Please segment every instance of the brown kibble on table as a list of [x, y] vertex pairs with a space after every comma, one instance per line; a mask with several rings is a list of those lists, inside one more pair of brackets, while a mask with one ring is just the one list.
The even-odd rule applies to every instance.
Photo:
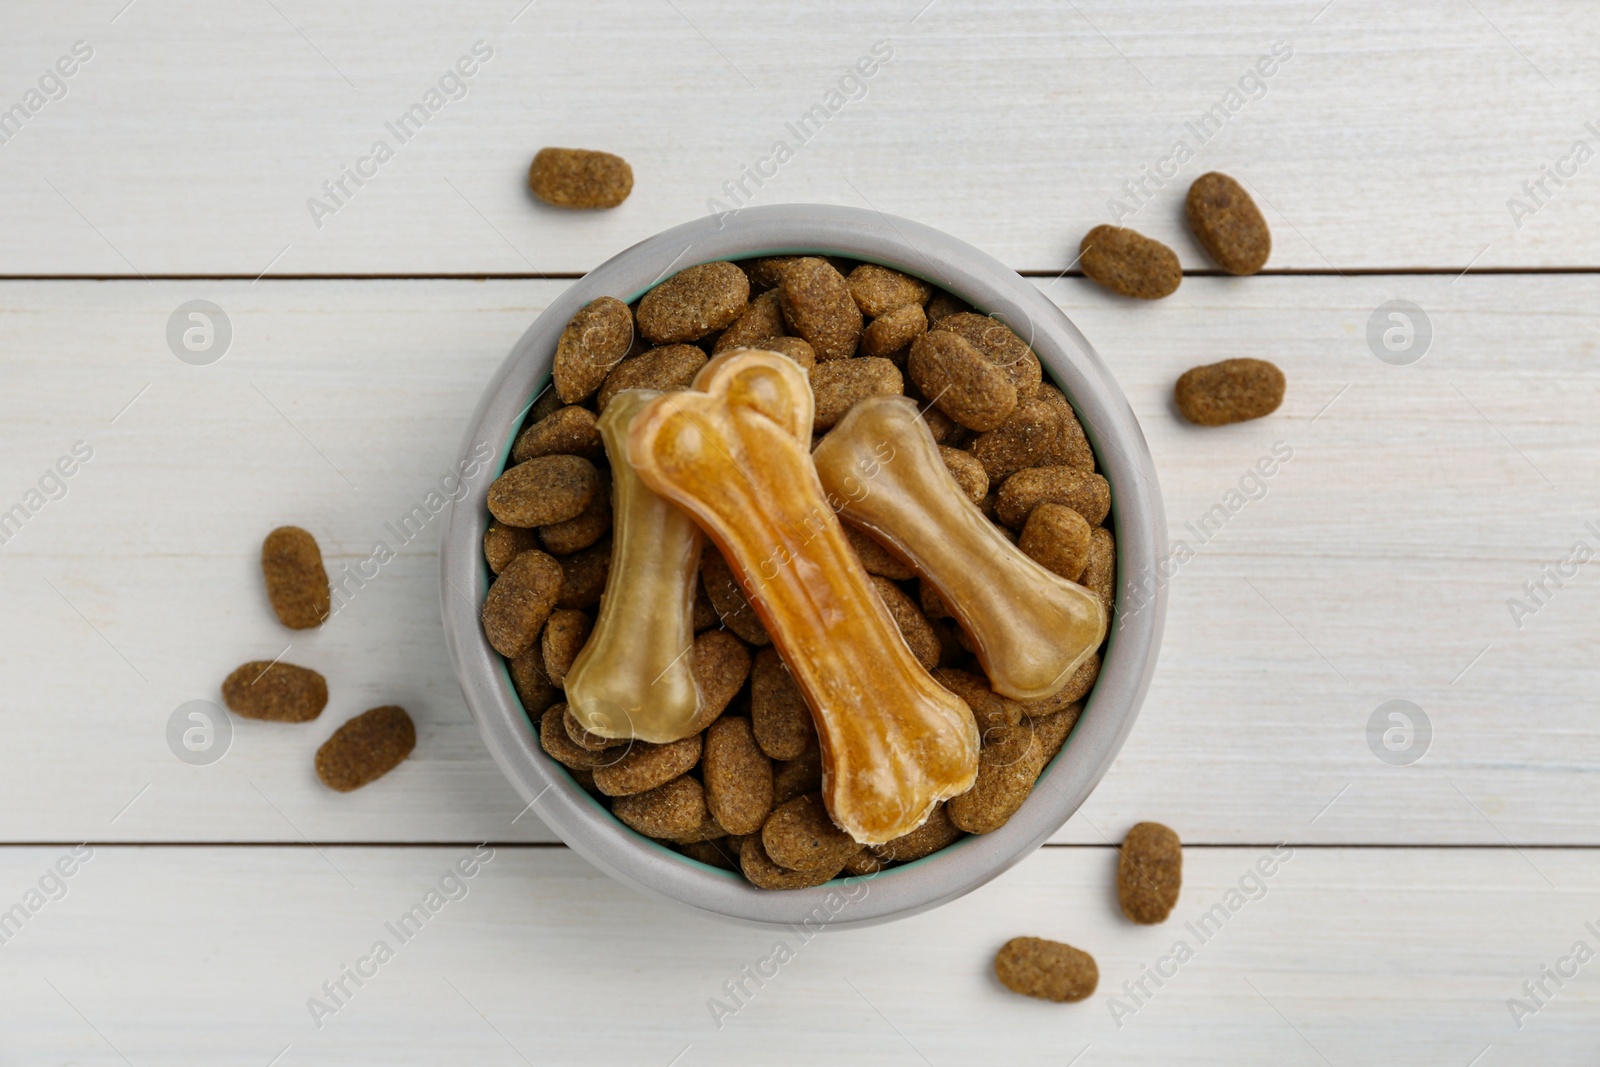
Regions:
[[803, 257], [788, 265], [783, 272], [779, 287], [781, 306], [790, 332], [806, 340], [812, 347], [819, 362], [848, 358], [854, 355], [861, 337], [863, 319], [845, 280], [834, 267], [823, 258]]
[[1056, 574], [1076, 583], [1081, 577], [1089, 557], [1093, 527], [1076, 511], [1062, 505], [1046, 502], [1036, 506], [1027, 518], [1017, 545], [1025, 554]]
[[994, 968], [997, 979], [1011, 991], [1036, 998], [1060, 1002], [1077, 1002], [1091, 996], [1097, 987], [1099, 974], [1095, 959], [1087, 953], [1066, 944], [1035, 937], [1017, 937], [1007, 942], [995, 955]]
[[577, 516], [586, 509], [600, 488], [600, 473], [588, 459], [567, 455], [547, 455], [537, 457], [509, 468], [489, 486], [487, 502], [490, 512], [499, 521], [511, 526], [530, 528], [562, 522]]
[[1141, 924], [1155, 924], [1165, 921], [1178, 900], [1182, 878], [1182, 855], [1180, 839], [1174, 831], [1159, 823], [1141, 822], [1130, 829], [1120, 850], [1117, 880], [1119, 902], [1124, 913], [1131, 921]]
[[1116, 568], [1115, 539], [1110, 531], [1097, 526], [1092, 532], [1084, 573], [1076, 580], [1100, 597], [1108, 612], [1114, 607]]
[[518, 696], [527, 714], [532, 718], [540, 717], [551, 705], [561, 700], [561, 693], [550, 680], [544, 666], [541, 642], [535, 641], [526, 651], [508, 661], [508, 669]]
[[818, 791], [821, 787], [821, 758], [820, 747], [813, 743], [797, 758], [777, 763], [774, 773], [774, 806], [781, 805], [801, 795]]
[[1235, 179], [1216, 171], [1199, 176], [1192, 184], [1186, 197], [1186, 214], [1189, 227], [1199, 242], [1223, 269], [1234, 275], [1253, 275], [1265, 265], [1271, 253], [1271, 234], [1264, 217], [1248, 193]]
[[225, 703], [232, 712], [245, 718], [292, 723], [306, 722], [318, 717], [327, 703], [328, 693], [325, 677], [313, 670], [279, 661], [250, 661], [235, 669], [224, 681], [221, 688]]
[[1106, 518], [1110, 507], [1110, 489], [1105, 478], [1095, 473], [1065, 466], [1026, 468], [1009, 477], [1000, 487], [996, 500], [996, 515], [1005, 526], [1020, 531], [1034, 508], [1045, 502], [1061, 504], [1077, 511], [1092, 524], [1098, 525]]
[[482, 621], [486, 637], [493, 648], [503, 656], [516, 657], [536, 642], [543, 626], [556, 606], [562, 583], [562, 568], [554, 558], [538, 550], [529, 550], [516, 557], [490, 587], [482, 609]]
[[925, 306], [925, 312], [930, 328], [949, 316], [973, 310], [970, 305], [951, 294], [942, 290], [935, 290]]
[[860, 355], [887, 358], [898, 365], [903, 365], [908, 357], [910, 345], [929, 329], [924, 307], [917, 304], [908, 304], [889, 311], [873, 319], [864, 330], [860, 347]]
[[697, 346], [686, 344], [671, 344], [651, 349], [636, 357], [624, 360], [613, 369], [600, 388], [597, 398], [597, 406], [602, 412], [616, 394], [625, 389], [653, 389], [665, 392], [688, 388], [695, 375], [707, 361], [705, 353]]
[[699, 763], [702, 752], [702, 735], [694, 734], [678, 741], [662, 744], [635, 741], [620, 757], [609, 759], [594, 767], [595, 784], [602, 793], [615, 797], [627, 796], [649, 791], [683, 775]]
[[915, 602], [890, 580], [869, 574], [872, 585], [884, 603], [912, 654], [925, 669], [931, 670], [937, 666], [940, 652], [938, 636]]
[[923, 825], [907, 834], [881, 845], [871, 846], [871, 852], [878, 858], [886, 862], [908, 862], [925, 857], [946, 847], [963, 834], [950, 820], [945, 805], [939, 805], [933, 811]]
[[789, 801], [776, 808], [763, 825], [760, 836], [767, 855], [776, 864], [792, 871], [839, 870], [848, 859], [861, 849], [861, 845], [833, 823], [819, 793], [810, 793]]
[[617, 155], [597, 150], [545, 147], [537, 153], [530, 167], [529, 187], [538, 199], [553, 206], [574, 209], [592, 209], [613, 208], [621, 204], [630, 194], [633, 184], [631, 165]]
[[772, 809], [773, 783], [772, 763], [756, 743], [749, 720], [741, 716], [728, 716], [713, 722], [705, 732], [702, 773], [707, 803], [713, 818], [731, 834], [747, 834], [759, 831]]
[[599, 471], [599, 485], [588, 505], [582, 512], [570, 519], [540, 527], [538, 531], [539, 540], [547, 551], [554, 555], [569, 555], [592, 545], [611, 531], [613, 522], [611, 480], [608, 468]]
[[1190, 422], [1204, 426], [1218, 426], [1263, 417], [1275, 411], [1281, 405], [1286, 389], [1286, 380], [1282, 371], [1271, 362], [1250, 358], [1236, 358], [1190, 369], [1179, 378], [1174, 390], [1175, 402], [1180, 411]]
[[692, 777], [682, 776], [643, 792], [618, 797], [612, 804], [612, 813], [626, 825], [645, 836], [661, 839], [705, 839], [705, 827], [710, 817], [705, 801], [702, 784]]
[[1129, 229], [1100, 224], [1085, 235], [1080, 246], [1080, 263], [1085, 275], [1107, 288], [1124, 296], [1141, 299], [1158, 299], [1169, 295], [1179, 287], [1183, 273], [1176, 255], [1168, 246]]
[[753, 736], [762, 751], [773, 760], [795, 760], [817, 745], [815, 728], [808, 708], [800, 691], [788, 672], [776, 650], [769, 646], [758, 651], [755, 657], [751, 680], [751, 720]]
[[752, 834], [743, 839], [740, 855], [740, 865], [742, 872], [751, 883], [762, 889], [779, 890], [808, 888], [824, 884], [836, 876], [843, 867], [843, 863], [834, 868], [825, 867], [803, 872], [790, 870], [776, 864], [767, 853], [761, 834]]
[[742, 688], [751, 671], [751, 655], [742, 642], [732, 634], [723, 630], [715, 630], [696, 635], [693, 644], [693, 673], [702, 695], [702, 704], [699, 721], [710, 722], [720, 715]]
[[735, 348], [746, 347], [761, 347], [759, 342], [766, 338], [784, 336], [785, 328], [778, 293], [773, 289], [753, 297], [732, 323], [719, 334], [713, 346], [713, 355]]
[[639, 330], [647, 340], [657, 345], [696, 341], [732, 325], [749, 302], [750, 284], [744, 272], [735, 263], [720, 261], [688, 267], [657, 285], [643, 296], [638, 305], [637, 318]]
[[991, 430], [1002, 424], [1014, 411], [1018, 402], [1017, 390], [1004, 369], [997, 366], [962, 337], [946, 330], [934, 330], [921, 336], [912, 344], [907, 363], [907, 373], [920, 392], [954, 421], [970, 429], [981, 431]]
[[[568, 323], [560, 337], [553, 361], [552, 376], [556, 396], [565, 404], [576, 404], [592, 395], [615, 365], [627, 356], [634, 341], [634, 323], [632, 309], [614, 297], [602, 296], [580, 309]], [[535, 428], [544, 419], [536, 413]]]
[[916, 577], [912, 568], [869, 535], [850, 525], [844, 523], [842, 527], [847, 540], [868, 573], [897, 581], [907, 580]]
[[369, 710], [347, 721], [316, 751], [315, 765], [318, 776], [331, 790], [348, 792], [370, 783], [399, 765], [415, 747], [416, 737], [414, 724], [404, 709], [398, 706], [381, 706]]
[[981, 462], [971, 453], [946, 446], [937, 446], [946, 466], [966, 496], [976, 504], [980, 504], [988, 494], [990, 479]]
[[929, 299], [932, 289], [927, 283], [898, 271], [874, 264], [867, 263], [854, 267], [847, 279], [848, 289], [857, 306], [864, 316], [874, 318], [912, 303], [920, 307]]
[[295, 526], [282, 526], [271, 531], [264, 540], [261, 552], [261, 564], [269, 600], [280, 622], [290, 629], [305, 629], [317, 627], [330, 616], [331, 594], [319, 547], [311, 533]]
[[590, 617], [582, 611], [571, 609], [558, 609], [551, 614], [544, 627], [541, 639], [541, 648], [547, 676], [555, 686], [564, 688], [565, 676], [588, 638], [592, 625]]
[[752, 645], [763, 646], [770, 644], [770, 640], [754, 610], [749, 604], [725, 560], [715, 546], [708, 543], [703, 550], [701, 560], [701, 575], [705, 590], [723, 623], [740, 638]]
[[818, 363], [809, 376], [814, 396], [814, 429], [821, 432], [830, 429], [858, 402], [872, 396], [901, 395], [904, 389], [902, 373], [890, 360], [881, 358], [855, 358]]
[[557, 603], [557, 607], [587, 609], [599, 604], [608, 578], [613, 540], [608, 536], [588, 548], [558, 560], [563, 576]]
[[512, 461], [519, 464], [536, 457], [551, 454], [579, 455], [592, 460], [601, 458], [604, 454], [604, 448], [596, 426], [597, 420], [593, 412], [581, 406], [572, 405], [561, 408], [544, 418], [526, 427], [517, 437], [512, 453]]
[[937, 329], [956, 333], [1003, 370], [1016, 388], [1019, 399], [1027, 399], [1035, 395], [1042, 381], [1042, 367], [1036, 354], [1009, 326], [995, 318], [971, 312], [959, 312], [941, 320]]
[[520, 552], [540, 547], [537, 530], [509, 526], [491, 519], [484, 536], [484, 551], [486, 560], [492, 573], [498, 576]]

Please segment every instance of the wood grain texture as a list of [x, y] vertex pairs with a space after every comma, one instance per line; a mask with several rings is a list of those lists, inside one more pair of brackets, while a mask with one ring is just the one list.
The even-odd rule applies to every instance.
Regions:
[[[1600, 524], [1592, 472], [1600, 461], [1600, 326], [1594, 277], [1471, 277], [1190, 279], [1165, 303], [1135, 306], [1073, 278], [1042, 284], [1087, 333], [1122, 384], [1153, 448], [1173, 537], [1196, 548], [1174, 577], [1160, 667], [1138, 726], [1104, 782], [1057, 840], [1102, 844], [1143, 818], [1167, 821], [1194, 843], [1595, 844], [1600, 732], [1593, 720], [1596, 579], [1584, 567], [1517, 629], [1506, 603]], [[549, 840], [488, 759], [454, 684], [439, 632], [433, 530], [414, 540], [323, 631], [292, 635], [272, 621], [255, 564], [261, 536], [284, 521], [313, 530], [335, 575], [364, 556], [449, 468], [481, 384], [561, 282], [45, 282], [0, 284], [0, 328], [9, 386], [0, 396], [0, 506], [10, 507], [75, 440], [91, 442], [95, 457], [0, 552], [0, 697], [11, 741], [0, 756], [0, 840], [361, 841]], [[168, 716], [188, 699], [216, 699], [220, 679], [241, 662], [280, 654], [326, 673], [333, 698], [321, 719], [304, 727], [240, 721], [230, 754], [208, 768], [179, 763], [163, 740]], [[1291, 383], [1284, 407], [1268, 420], [1206, 431], [1182, 425], [1170, 409], [1170, 385], [1185, 367], [1240, 354], [1273, 358]], [[388, 778], [352, 796], [331, 795], [313, 777], [310, 754], [347, 717], [383, 702], [405, 705], [420, 726], [417, 752]], [[172, 308], [197, 296], [217, 301], [234, 322], [234, 349], [210, 367], [186, 366], [168, 352], [162, 331]], [[1435, 330], [1431, 352], [1409, 368], [1380, 363], [1364, 339], [1372, 309], [1399, 296], [1423, 306]], [[1412, 767], [1386, 765], [1367, 746], [1368, 717], [1391, 698], [1415, 701], [1432, 719], [1432, 748]], [[1281, 440], [1294, 454], [1202, 544], [1191, 532]]]
[[[0, 193], [8, 207], [0, 274], [361, 274], [581, 272], [645, 236], [707, 212], [710, 198], [737, 207], [723, 183], [743, 181], [753, 203], [828, 202], [870, 207], [942, 228], [1025, 270], [1066, 268], [1087, 229], [1112, 220], [1114, 197], [1135, 211], [1123, 221], [1174, 246], [1187, 268], [1211, 267], [1182, 225], [1183, 190], [1206, 169], [1233, 173], [1253, 188], [1276, 235], [1271, 269], [1599, 267], [1600, 163], [1568, 160], [1575, 139], [1597, 152], [1600, 24], [1583, 0], [1391, 5], [1368, 0], [1164, 3], [926, 0], [867, 6], [840, 0], [776, 7], [719, 0], [652, 2], [565, 0], [342, 4], [98, 0], [65, 13], [44, 6], [8, 11], [0, 53], [0, 109], [25, 100], [40, 75], [81, 39], [95, 55], [0, 148]], [[630, 159], [637, 179], [630, 201], [612, 213], [569, 213], [535, 204], [524, 185], [529, 160], [545, 144], [603, 148]], [[386, 130], [480, 39], [494, 56], [405, 143]], [[889, 41], [893, 58], [803, 140], [787, 130], [843, 80], [878, 41]], [[334, 202], [322, 189], [381, 139], [395, 155]], [[1143, 202], [1123, 191], [1169, 159], [1181, 138], [1194, 155]], [[759, 189], [744, 177], [781, 139], [795, 152]], [[1240, 82], [1278, 44], [1293, 55], [1230, 101]], [[1204, 142], [1188, 126], [1216, 105], [1236, 107]], [[1557, 165], [1568, 175], [1532, 194], [1521, 188]], [[1516, 222], [1507, 201], [1516, 196], [1533, 212]], [[311, 197], [338, 209], [314, 219]]]
[[[884, 927], [845, 932], [777, 932], [726, 925], [636, 897], [564, 849], [497, 849], [404, 944], [387, 927], [419, 903], [472, 848], [100, 848], [5, 945], [6, 1057], [19, 1062], [210, 1064], [436, 1063], [875, 1064], [1290, 1064], [1591, 1064], [1599, 995], [1591, 961], [1517, 1028], [1506, 1002], [1583, 941], [1594, 949], [1600, 863], [1594, 853], [1544, 850], [1532, 855], [1554, 889], [1511, 850], [1297, 850], [1259, 876], [1266, 849], [1189, 849], [1182, 897], [1166, 925], [1138, 928], [1119, 915], [1113, 892], [1116, 855], [1107, 848], [1048, 848], [989, 886], [936, 912]], [[1000, 988], [989, 967], [996, 948], [1018, 934], [1064, 940], [1096, 956], [1100, 989], [1077, 1005], [1030, 1001]], [[0, 850], [0, 900], [17, 900], [61, 854], [59, 848]], [[383, 940], [393, 952], [316, 1025], [308, 1002], [366, 956]], [[779, 941], [793, 953], [758, 986], [742, 972], [772, 957]], [[1193, 953], [1179, 968], [1160, 962], [1181, 939]], [[716, 1024], [708, 1003], [714, 997], [739, 1008]], [[739, 980], [750, 993], [741, 1006], [722, 987]], [[1122, 984], [1143, 980], [1150, 997], [1129, 997]], [[1158, 989], [1144, 974], [1160, 965], [1169, 975]], [[1114, 1021], [1112, 996], [1137, 1009]], [[1204, 939], [1189, 929], [1211, 914]]]

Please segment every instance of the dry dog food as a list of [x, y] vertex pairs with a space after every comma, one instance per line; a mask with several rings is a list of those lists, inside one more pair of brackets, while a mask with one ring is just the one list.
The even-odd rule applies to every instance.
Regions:
[[1223, 269], [1234, 275], [1251, 275], [1260, 270], [1268, 260], [1271, 250], [1271, 235], [1265, 220], [1254, 201], [1238, 182], [1226, 175], [1212, 171], [1197, 178], [1187, 193], [1186, 214], [1189, 227], [1199, 242]]
[[1159, 823], [1141, 822], [1130, 829], [1120, 851], [1117, 879], [1118, 898], [1124, 914], [1136, 924], [1157, 924], [1166, 919], [1177, 902], [1182, 882], [1182, 856], [1180, 839], [1173, 830]]
[[1174, 391], [1175, 402], [1186, 419], [1200, 426], [1218, 426], [1263, 417], [1279, 408], [1285, 395], [1286, 380], [1282, 371], [1271, 362], [1250, 358], [1237, 358], [1189, 369], [1179, 378]]
[[705, 733], [702, 774], [708, 807], [713, 818], [731, 834], [749, 834], [759, 832], [773, 808], [773, 763], [756, 742], [749, 719], [739, 716], [725, 716], [712, 723]]
[[790, 870], [807, 871], [822, 869], [837, 870], [862, 847], [852, 836], [836, 826], [824, 804], [821, 794], [810, 793], [786, 802], [775, 810], [762, 826], [761, 837], [767, 855], [778, 865]]
[[280, 622], [291, 629], [306, 629], [318, 626], [329, 617], [331, 606], [331, 594], [319, 547], [311, 534], [297, 526], [282, 526], [271, 531], [263, 541], [261, 563], [269, 600]]
[[640, 301], [637, 314], [639, 330], [647, 340], [657, 345], [697, 341], [712, 333], [726, 329], [745, 311], [751, 293], [748, 278], [738, 266], [729, 262], [713, 262], [687, 268], [653, 288]]
[[847, 358], [855, 354], [863, 329], [862, 315], [844, 278], [823, 258], [805, 257], [788, 264], [782, 273], [779, 288], [782, 312], [789, 328], [812, 347], [819, 362]]
[[773, 760], [794, 760], [817, 745], [815, 730], [803, 696], [795, 685], [776, 650], [767, 646], [755, 655], [751, 688], [751, 711], [753, 735], [762, 751]]
[[761, 348], [764, 339], [781, 337], [786, 330], [777, 290], [769, 290], [755, 296], [727, 329], [719, 334], [711, 350], [714, 355], [733, 348], [748, 347]]
[[[602, 296], [581, 309], [566, 326], [558, 342], [552, 373], [555, 392], [563, 403], [576, 404], [592, 395], [614, 366], [629, 353], [635, 338], [633, 314], [626, 304], [615, 298]], [[541, 424], [537, 421], [529, 430]]]
[[1019, 402], [1016, 387], [1004, 368], [996, 364], [961, 336], [940, 328], [922, 335], [912, 344], [907, 362], [907, 373], [922, 394], [954, 421], [972, 430], [985, 431], [998, 427], [1012, 414]]
[[1098, 968], [1092, 955], [1064, 943], [1033, 937], [1017, 937], [1007, 942], [995, 955], [994, 968], [997, 979], [1013, 992], [1042, 999], [1060, 1002], [1081, 1001], [1092, 995], [1098, 984]]
[[1080, 248], [1080, 263], [1085, 275], [1107, 288], [1124, 296], [1142, 299], [1158, 299], [1169, 295], [1180, 286], [1182, 271], [1176, 255], [1168, 246], [1129, 229], [1100, 224], [1084, 236]]
[[498, 576], [517, 555], [529, 549], [540, 547], [538, 530], [507, 526], [492, 519], [484, 533], [484, 553], [492, 573]]
[[575, 518], [588, 507], [600, 487], [600, 476], [593, 463], [579, 456], [563, 455], [543, 455], [510, 467], [491, 484], [488, 493], [488, 508], [495, 518], [506, 525], [524, 528], [544, 526]]
[[923, 305], [913, 303], [894, 308], [873, 319], [864, 329], [860, 347], [863, 356], [888, 358], [897, 365], [903, 365], [907, 360], [911, 343], [928, 331], [928, 321]]
[[326, 681], [321, 674], [311, 669], [281, 662], [267, 661], [250, 661], [234, 670], [221, 685], [226, 706], [236, 714], [247, 718], [283, 722], [306, 722], [318, 717], [329, 699]]
[[403, 708], [391, 705], [373, 708], [347, 721], [316, 751], [315, 765], [318, 776], [329, 788], [341, 792], [348, 792], [374, 781], [399, 765], [415, 747], [416, 737], [414, 724]]
[[628, 826], [647, 836], [671, 840], [704, 839], [702, 828], [710, 819], [702, 783], [685, 775], [646, 791], [617, 797], [612, 804], [613, 814]]
[[542, 627], [555, 609], [562, 581], [562, 568], [554, 558], [538, 550], [529, 550], [518, 555], [497, 578], [486, 597], [482, 611], [482, 623], [491, 646], [503, 656], [517, 657], [538, 640]]
[[887, 358], [862, 358], [830, 361], [818, 364], [809, 376], [814, 398], [814, 430], [821, 432], [831, 428], [859, 401], [870, 396], [903, 395], [904, 385], [900, 370]]
[[864, 316], [875, 318], [902, 307], [913, 306], [921, 307], [931, 296], [931, 287], [925, 282], [889, 268], [873, 264], [862, 264], [851, 271], [847, 279], [849, 293]]
[[666, 391], [686, 388], [706, 361], [706, 356], [700, 348], [689, 344], [668, 344], [645, 352], [618, 364], [608, 376], [598, 392], [597, 405], [602, 413], [614, 397], [623, 390], [638, 389]]
[[703, 746], [701, 734], [696, 733], [682, 740], [660, 745], [635, 741], [623, 755], [605, 765], [593, 767], [595, 785], [602, 793], [613, 797], [631, 795], [651, 790], [684, 774], [699, 763]]
[[1091, 525], [1100, 525], [1110, 512], [1110, 486], [1105, 478], [1095, 473], [1072, 467], [1057, 466], [1030, 468], [1014, 473], [1000, 487], [995, 503], [997, 519], [1012, 529], [1020, 531], [1035, 507], [1046, 502], [1064, 505], [1078, 511]]
[[1074, 582], [1080, 581], [1089, 558], [1093, 528], [1079, 512], [1063, 505], [1047, 502], [1036, 505], [1026, 520], [1017, 545], [1026, 554], [1060, 576]]
[[621, 204], [631, 192], [633, 181], [632, 168], [621, 157], [601, 151], [569, 148], [545, 147], [537, 153], [530, 167], [529, 187], [540, 200], [556, 207], [580, 209], [612, 208]]

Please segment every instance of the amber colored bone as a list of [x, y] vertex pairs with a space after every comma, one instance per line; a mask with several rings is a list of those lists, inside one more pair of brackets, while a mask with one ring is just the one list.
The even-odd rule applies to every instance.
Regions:
[[715, 358], [696, 376], [695, 391], [670, 394], [653, 401], [633, 419], [628, 455], [642, 480], [692, 514], [724, 553], [811, 708], [822, 746], [824, 799], [835, 823], [861, 843], [884, 843], [919, 827], [941, 800], [964, 793], [975, 781], [979, 740], [975, 722], [965, 703], [934, 681], [913, 656], [853, 552], [813, 470], [803, 438], [811, 424], [812, 398], [804, 373], [787, 356], [740, 349]]
[[970, 639], [996, 693], [1018, 700], [1039, 699], [1057, 694], [1106, 636], [1106, 609], [1090, 591], [1047, 570], [1007, 540], [968, 498], [946, 468], [928, 428], [908, 397], [881, 396], [858, 402], [817, 447], [813, 457], [818, 476], [844, 518], [882, 542], [934, 585]]
[[622, 390], [612, 398], [597, 424], [612, 464], [614, 545], [610, 574], [593, 631], [564, 680], [568, 707], [585, 729], [605, 737], [629, 737], [654, 743], [668, 743], [694, 734], [708, 724], [700, 719], [704, 702], [693, 672], [693, 606], [702, 540], [701, 532], [688, 515], [647, 487], [627, 463], [626, 436], [631, 417], [660, 394], [659, 390]]

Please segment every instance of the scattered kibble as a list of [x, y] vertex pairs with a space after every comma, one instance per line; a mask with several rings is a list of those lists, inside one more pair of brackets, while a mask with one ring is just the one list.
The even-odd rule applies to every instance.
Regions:
[[1180, 411], [1190, 422], [1204, 426], [1218, 426], [1263, 417], [1273, 412], [1281, 405], [1286, 389], [1286, 380], [1282, 371], [1271, 362], [1250, 358], [1236, 358], [1190, 369], [1179, 378], [1174, 390], [1175, 402]]
[[1198, 177], [1188, 191], [1186, 202], [1187, 221], [1197, 240], [1223, 269], [1234, 275], [1250, 275], [1259, 271], [1268, 260], [1271, 250], [1271, 235], [1265, 219], [1251, 197], [1235, 179], [1221, 173], [1211, 172]]
[[1165, 245], [1129, 229], [1100, 224], [1088, 232], [1082, 240], [1080, 248], [1080, 264], [1086, 276], [1113, 291], [1125, 296], [1141, 299], [1159, 299], [1176, 291], [1182, 281], [1182, 271], [1176, 254]]
[[402, 707], [390, 705], [373, 708], [345, 722], [316, 752], [315, 765], [318, 776], [330, 788], [339, 792], [349, 792], [368, 784], [395, 768], [410, 754], [416, 743], [415, 727], [410, 717]]
[[530, 167], [529, 188], [542, 201], [556, 207], [579, 209], [614, 208], [628, 197], [633, 185], [632, 169], [624, 159], [611, 153], [593, 150], [547, 147], [537, 153]]
[[234, 670], [221, 685], [224, 702], [231, 711], [245, 718], [294, 723], [310, 721], [318, 717], [328, 702], [328, 691], [325, 678], [314, 670], [278, 661], [250, 661]]
[[330, 616], [331, 594], [319, 547], [310, 533], [298, 527], [284, 526], [272, 530], [263, 541], [261, 563], [269, 600], [280, 622], [290, 629], [307, 629], [317, 627]]

